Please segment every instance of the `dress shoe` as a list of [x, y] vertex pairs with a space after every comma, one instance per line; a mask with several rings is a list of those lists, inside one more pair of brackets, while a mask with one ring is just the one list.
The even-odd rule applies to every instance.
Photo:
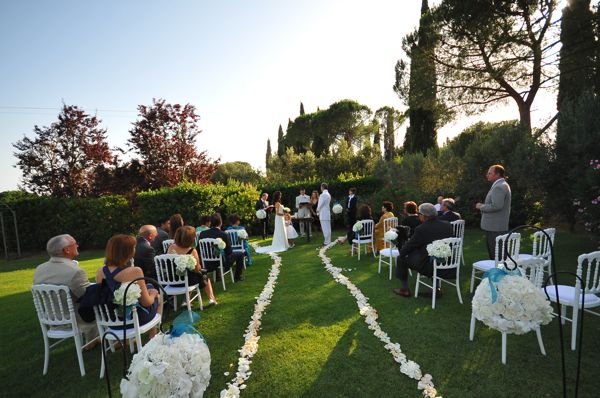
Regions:
[[404, 297], [409, 297], [412, 295], [409, 289], [407, 288], [397, 288], [392, 290], [397, 295]]
[[[419, 293], [419, 296], [422, 297], [430, 298], [432, 297], [432, 293], [431, 291], [427, 291], [425, 292]], [[442, 298], [443, 294], [442, 293], [442, 289], [438, 288], [436, 290], [436, 298]]]

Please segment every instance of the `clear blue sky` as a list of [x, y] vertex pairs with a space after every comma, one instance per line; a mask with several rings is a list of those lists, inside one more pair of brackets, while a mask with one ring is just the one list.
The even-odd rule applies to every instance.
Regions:
[[[279, 124], [286, 128], [287, 120], [298, 115], [300, 100], [308, 113], [338, 100], [349, 97], [376, 109], [386, 104], [401, 109], [402, 105], [392, 90], [395, 61], [402, 56], [401, 38], [418, 24], [420, 1], [373, 0], [368, 2], [351, 0], [259, 1], [63, 1], [21, 1], [0, 2], [0, 172], [0, 191], [17, 187], [21, 171], [12, 167], [16, 162], [11, 144], [26, 135], [31, 136], [34, 125], [46, 126], [55, 121], [62, 102], [79, 106], [99, 116], [108, 130], [109, 145], [124, 147], [139, 104], [150, 104], [153, 98], [163, 98], [172, 103], [190, 103], [196, 106], [201, 117], [202, 130], [196, 146], [222, 161], [243, 160], [263, 169], [267, 137], [275, 144]], [[516, 111], [512, 108], [507, 116], [503, 111], [497, 118], [517, 117]], [[453, 133], [440, 133], [440, 141]]]

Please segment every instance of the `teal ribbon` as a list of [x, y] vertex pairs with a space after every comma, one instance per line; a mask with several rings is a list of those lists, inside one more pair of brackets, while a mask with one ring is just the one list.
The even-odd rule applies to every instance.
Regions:
[[499, 283], [505, 276], [510, 275], [516, 275], [520, 276], [521, 274], [517, 267], [514, 271], [508, 271], [504, 269], [498, 268], [492, 268], [484, 273], [484, 278], [487, 278], [489, 281], [489, 286], [491, 291], [492, 303], [495, 303], [497, 300], [497, 289], [495, 285]]
[[190, 334], [195, 334], [199, 335], [206, 344], [206, 340], [202, 334], [194, 327], [194, 323], [198, 322], [201, 318], [200, 315], [195, 312], [191, 312], [192, 320], [190, 320], [189, 312], [184, 311], [175, 318], [172, 324], [169, 334], [170, 338], [179, 337], [185, 333]]

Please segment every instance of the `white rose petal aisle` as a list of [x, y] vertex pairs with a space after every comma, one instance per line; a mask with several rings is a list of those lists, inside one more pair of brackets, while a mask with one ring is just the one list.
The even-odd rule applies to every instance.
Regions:
[[[243, 337], [245, 342], [240, 351], [240, 356], [238, 360], [238, 368], [235, 376], [230, 383], [227, 384], [227, 388], [222, 390], [220, 394], [220, 398], [234, 398], [240, 396], [240, 391], [246, 388], [246, 382], [252, 373], [250, 370], [251, 359], [256, 353], [258, 349], [258, 342], [260, 338], [258, 334], [261, 324], [261, 319], [266, 308], [270, 303], [278, 276], [280, 272], [281, 262], [281, 258], [275, 253], [269, 253], [273, 263], [267, 281], [262, 291], [257, 298], [254, 308], [254, 312]], [[253, 243], [253, 248], [256, 249], [259, 245]]]
[[338, 242], [336, 241], [319, 249], [319, 255], [327, 271], [331, 274], [335, 281], [347, 287], [356, 300], [361, 315], [365, 317], [365, 321], [368, 325], [368, 327], [381, 342], [385, 344], [384, 348], [388, 350], [392, 355], [397, 363], [400, 363], [400, 372], [418, 381], [417, 388], [423, 391], [423, 396], [431, 398], [441, 398], [438, 394], [434, 386], [431, 375], [424, 374], [417, 363], [408, 359], [404, 353], [402, 353], [399, 343], [392, 343], [386, 332], [382, 330], [378, 321], [377, 311], [368, 303], [368, 298], [345, 276], [341, 273], [342, 269], [333, 266], [330, 259], [326, 255], [326, 251], [335, 246]]

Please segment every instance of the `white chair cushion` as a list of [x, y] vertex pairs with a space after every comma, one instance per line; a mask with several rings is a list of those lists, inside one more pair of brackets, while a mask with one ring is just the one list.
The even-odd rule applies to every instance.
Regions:
[[[163, 286], [163, 287], [165, 291], [169, 296], [176, 295], [181, 295], [186, 293], [186, 289], [185, 286], [177, 287], [170, 286], [168, 285]], [[188, 286], [188, 291], [194, 291], [197, 285], [190, 285], [192, 286]]]
[[518, 259], [519, 260], [526, 260], [534, 258], [535, 257], [531, 254], [519, 254]]
[[53, 328], [49, 329], [47, 334], [49, 338], [56, 339], [60, 339], [74, 336], [74, 332], [71, 328], [67, 329], [51, 329]]
[[361, 237], [361, 239], [353, 239], [352, 242], [355, 243], [369, 243], [373, 241], [372, 237]]
[[[153, 319], [149, 322], [145, 324], [140, 326], [139, 331], [140, 329], [140, 334], [143, 334], [161, 322], [161, 314], [157, 313]], [[126, 338], [128, 338], [136, 335], [134, 326], [125, 329], [126, 333]], [[120, 339], [123, 335], [123, 329], [115, 329], [109, 328], [106, 330], [109, 330], [116, 334]], [[115, 340], [115, 337], [107, 333], [106, 339]]]
[[496, 264], [494, 260], [481, 260], [473, 263], [473, 268], [484, 271], [494, 268], [495, 268]]
[[397, 249], [393, 249], [387, 248], [380, 251], [380, 253], [381, 256], [387, 256], [398, 257], [399, 255], [399, 250]]
[[[575, 296], [575, 287], [572, 286], [558, 285], [558, 291], [560, 299], [560, 302], [571, 306], [574, 302]], [[600, 298], [593, 294], [585, 294], [585, 308], [600, 306]], [[550, 285], [545, 288], [551, 301], [557, 302], [555, 289], [554, 285]], [[580, 296], [580, 301], [579, 305], [581, 305], [584, 297]]]

